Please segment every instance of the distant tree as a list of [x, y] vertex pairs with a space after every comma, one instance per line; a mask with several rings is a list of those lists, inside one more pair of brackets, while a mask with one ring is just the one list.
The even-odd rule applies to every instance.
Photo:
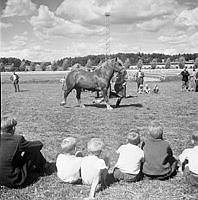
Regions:
[[53, 61], [51, 65], [51, 67], [52, 71], [56, 71], [58, 68], [57, 62], [55, 61]]
[[165, 63], [165, 69], [170, 69], [171, 67], [171, 62], [170, 58], [167, 58], [166, 62]]
[[156, 69], [157, 65], [157, 59], [155, 57], [151, 62], [151, 69]]
[[21, 65], [19, 67], [19, 71], [25, 71], [26, 67], [26, 61], [24, 60], [22, 60]]
[[47, 63], [43, 62], [41, 64], [41, 69], [42, 71], [46, 71], [46, 64]]
[[142, 59], [139, 59], [137, 64], [137, 68], [142, 68], [143, 64], [143, 63]]
[[0, 63], [0, 72], [5, 72], [5, 67], [3, 63], [1, 61]]
[[127, 57], [124, 63], [125, 68], [128, 69], [130, 66], [131, 65], [129, 57], [128, 59]]
[[35, 64], [36, 63], [32, 62], [30, 64], [30, 69], [31, 71], [35, 71]]
[[63, 71], [66, 71], [70, 66], [70, 64], [69, 59], [65, 58], [67, 59], [64, 59], [62, 66]]
[[194, 64], [194, 68], [197, 69], [198, 67], [198, 56], [195, 60]]
[[92, 63], [91, 59], [88, 59], [86, 65], [87, 68], [91, 68], [92, 64]]
[[180, 56], [179, 59], [179, 68], [182, 69], [185, 67], [185, 61], [186, 63], [185, 58], [184, 56]]

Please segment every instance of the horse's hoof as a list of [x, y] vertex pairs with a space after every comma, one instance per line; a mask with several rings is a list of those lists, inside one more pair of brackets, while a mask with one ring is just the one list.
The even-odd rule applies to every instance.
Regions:
[[85, 107], [85, 105], [81, 105], [80, 107], [84, 109]]
[[111, 106], [106, 109], [110, 110], [113, 110], [113, 108]]
[[60, 105], [63, 106], [67, 104], [65, 102], [61, 102]]

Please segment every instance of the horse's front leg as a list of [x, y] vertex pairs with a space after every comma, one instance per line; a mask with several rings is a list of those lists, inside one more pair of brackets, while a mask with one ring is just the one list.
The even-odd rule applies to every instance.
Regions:
[[108, 92], [106, 88], [104, 91], [103, 89], [103, 96], [106, 106], [106, 107], [108, 110], [112, 110], [113, 109], [110, 105], [109, 103], [109, 99], [107, 94]]
[[76, 97], [78, 101], [78, 103], [81, 108], [85, 108], [85, 106], [81, 101], [81, 88], [77, 88], [76, 91]]

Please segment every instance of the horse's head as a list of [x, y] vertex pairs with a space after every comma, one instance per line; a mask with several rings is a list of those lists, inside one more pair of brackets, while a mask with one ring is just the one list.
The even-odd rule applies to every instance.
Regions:
[[118, 58], [115, 58], [111, 60], [111, 61], [113, 68], [114, 72], [119, 72], [124, 69], [122, 61]]

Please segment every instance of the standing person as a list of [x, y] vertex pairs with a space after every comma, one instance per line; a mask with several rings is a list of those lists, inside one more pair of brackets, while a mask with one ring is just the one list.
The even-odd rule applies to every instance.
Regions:
[[195, 77], [195, 92], [198, 92], [198, 70], [196, 70]]
[[192, 135], [191, 141], [194, 147], [192, 148], [190, 148], [184, 149], [182, 153], [180, 154], [179, 159], [183, 173], [184, 177], [185, 177], [187, 182], [194, 186], [198, 187], [198, 158], [198, 131], [194, 131]]
[[3, 185], [12, 188], [22, 187], [26, 185], [27, 182], [30, 177], [31, 172], [35, 172], [42, 176], [42, 175], [49, 174], [53, 173], [53, 169], [55, 172], [55, 167], [53, 164], [46, 161], [41, 152], [43, 145], [40, 141], [28, 141], [21, 135], [16, 135], [15, 130], [17, 122], [13, 117], [7, 116], [6, 117], [2, 117], [1, 122], [0, 148], [0, 185]]
[[117, 74], [115, 83], [114, 88], [116, 93], [118, 97], [118, 99], [116, 103], [116, 107], [115, 105], [116, 108], [119, 107], [120, 103], [122, 99], [122, 98], [126, 98], [126, 91], [127, 75], [127, 71], [124, 69], [123, 69]]
[[139, 67], [139, 69], [135, 76], [135, 77], [137, 84], [137, 92], [139, 92], [140, 86], [141, 85], [143, 85], [144, 79], [144, 72], [141, 71], [141, 67]]
[[182, 91], [188, 90], [189, 86], [189, 77], [190, 75], [188, 71], [187, 72], [187, 68], [186, 66], [182, 72], [181, 71], [182, 79]]
[[14, 86], [15, 90], [15, 92], [20, 92], [19, 87], [19, 78], [18, 73], [17, 75], [14, 71], [12, 75], [10, 78], [10, 79], [12, 82]]
[[190, 73], [189, 87], [189, 91], [195, 91], [195, 83], [196, 85], [195, 81], [196, 77], [195, 78], [196, 74], [196, 71], [194, 67], [191, 75]]

